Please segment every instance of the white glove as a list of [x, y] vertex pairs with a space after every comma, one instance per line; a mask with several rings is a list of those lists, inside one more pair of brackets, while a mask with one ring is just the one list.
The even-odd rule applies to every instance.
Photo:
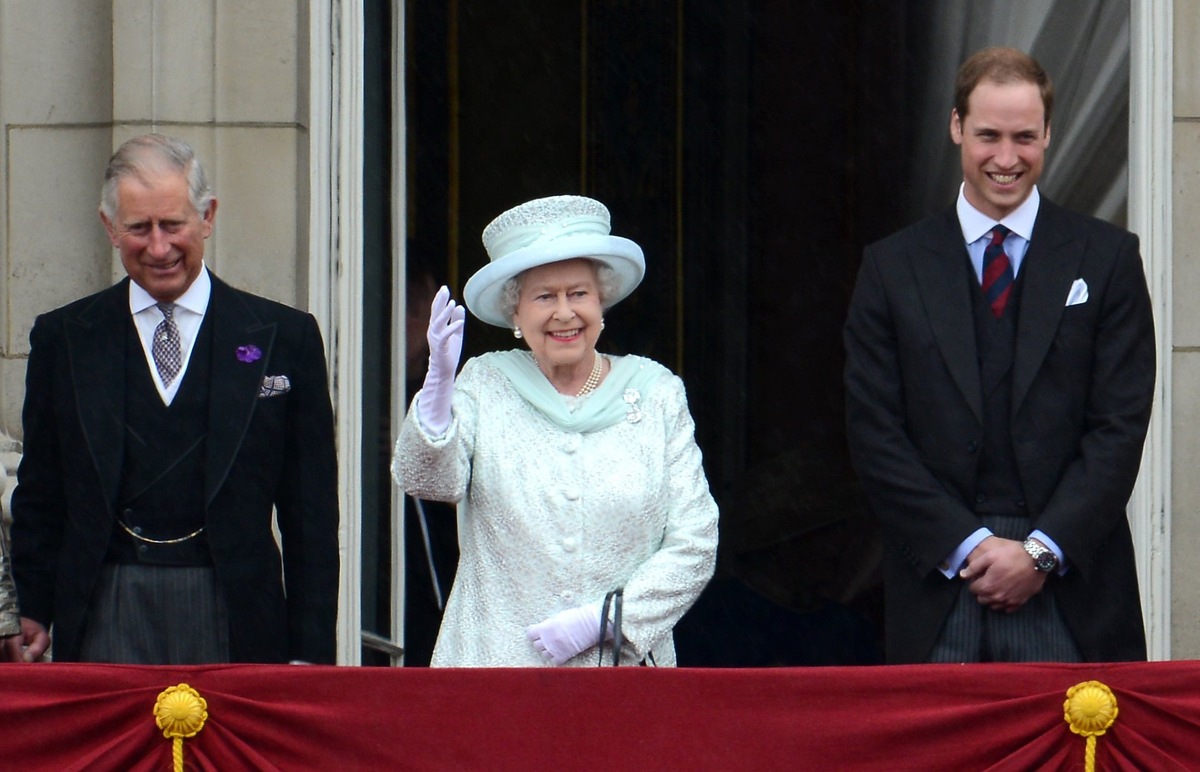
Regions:
[[451, 422], [451, 408], [455, 376], [462, 349], [466, 310], [451, 299], [448, 287], [442, 286], [433, 300], [427, 337], [430, 352], [427, 371], [417, 405], [417, 417], [427, 432], [436, 437], [444, 435]]
[[[600, 604], [595, 603], [562, 611], [541, 622], [527, 628], [526, 633], [536, 651], [555, 665], [562, 665], [573, 657], [598, 643], [600, 619]], [[608, 626], [609, 636], [611, 638], [611, 626]]]

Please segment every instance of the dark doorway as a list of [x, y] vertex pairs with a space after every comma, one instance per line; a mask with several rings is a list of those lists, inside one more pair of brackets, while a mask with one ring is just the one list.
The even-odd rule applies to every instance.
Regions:
[[[906, 136], [899, 130], [877, 131], [875, 115], [901, 110], [906, 63], [902, 9], [860, 14], [849, 4], [549, 2], [408, 4], [410, 260], [435, 265], [436, 281], [460, 285], [486, 259], [478, 235], [491, 216], [528, 198], [572, 191], [594, 196], [610, 206], [615, 232], [640, 242], [647, 255], [648, 276], [636, 294], [611, 313], [604, 341], [611, 352], [649, 355], [675, 369], [685, 379], [710, 482], [722, 512], [719, 575], [676, 632], [682, 665], [852, 664], [877, 661], [880, 598], [875, 537], [856, 502], [842, 432], [840, 328], [862, 245], [903, 223], [900, 197], [874, 180], [900, 177]], [[511, 337], [471, 320], [465, 355], [512, 345]]]
[[[647, 278], [635, 294], [611, 312], [602, 349], [655, 357], [685, 380], [710, 483], [722, 511], [718, 575], [676, 630], [680, 664], [711, 666], [866, 664], [880, 661], [882, 601], [879, 536], [859, 502], [844, 443], [841, 329], [863, 246], [954, 200], [960, 175], [946, 131], [957, 52], [946, 54], [944, 9], [955, 5], [966, 29], [988, 28], [966, 2], [917, 3], [603, 0], [406, 3], [409, 276], [429, 274], [461, 296], [462, 283], [487, 260], [478, 235], [493, 216], [527, 198], [577, 192], [598, 198], [611, 209], [614, 232], [636, 240], [646, 252]], [[514, 345], [506, 333], [469, 318], [464, 356]], [[1048, 66], [1068, 63], [1052, 29], [1038, 34]], [[1125, 148], [1119, 109], [1099, 133], [1110, 148]], [[964, 31], [957, 48], [1019, 41], [974, 39]], [[1047, 0], [1048, 19], [1068, 13]], [[410, 627], [408, 636], [433, 636]]]

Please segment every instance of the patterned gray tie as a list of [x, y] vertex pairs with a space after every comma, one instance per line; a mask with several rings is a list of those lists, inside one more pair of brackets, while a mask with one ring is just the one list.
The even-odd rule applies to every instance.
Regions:
[[154, 331], [152, 347], [152, 354], [159, 374], [164, 386], [169, 386], [178, 374], [182, 364], [181, 353], [181, 343], [179, 331], [173, 319], [175, 304], [167, 302], [157, 304], [164, 317]]

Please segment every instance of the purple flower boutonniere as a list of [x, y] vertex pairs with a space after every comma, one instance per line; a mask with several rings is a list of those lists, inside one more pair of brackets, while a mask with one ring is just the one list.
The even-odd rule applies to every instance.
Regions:
[[239, 361], [245, 363], [252, 363], [262, 357], [262, 352], [257, 346], [251, 345], [245, 345], [237, 347], [236, 356]]

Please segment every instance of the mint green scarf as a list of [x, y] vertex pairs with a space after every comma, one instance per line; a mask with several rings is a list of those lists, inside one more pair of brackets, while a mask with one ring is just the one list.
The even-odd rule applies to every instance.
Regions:
[[587, 433], [606, 428], [625, 420], [640, 421], [640, 409], [655, 383], [670, 371], [650, 359], [637, 356], [609, 357], [612, 367], [608, 375], [597, 389], [585, 397], [573, 412], [568, 406], [567, 399], [555, 389], [538, 367], [529, 351], [513, 349], [481, 355], [479, 359], [501, 371], [523, 398], [564, 431]]

